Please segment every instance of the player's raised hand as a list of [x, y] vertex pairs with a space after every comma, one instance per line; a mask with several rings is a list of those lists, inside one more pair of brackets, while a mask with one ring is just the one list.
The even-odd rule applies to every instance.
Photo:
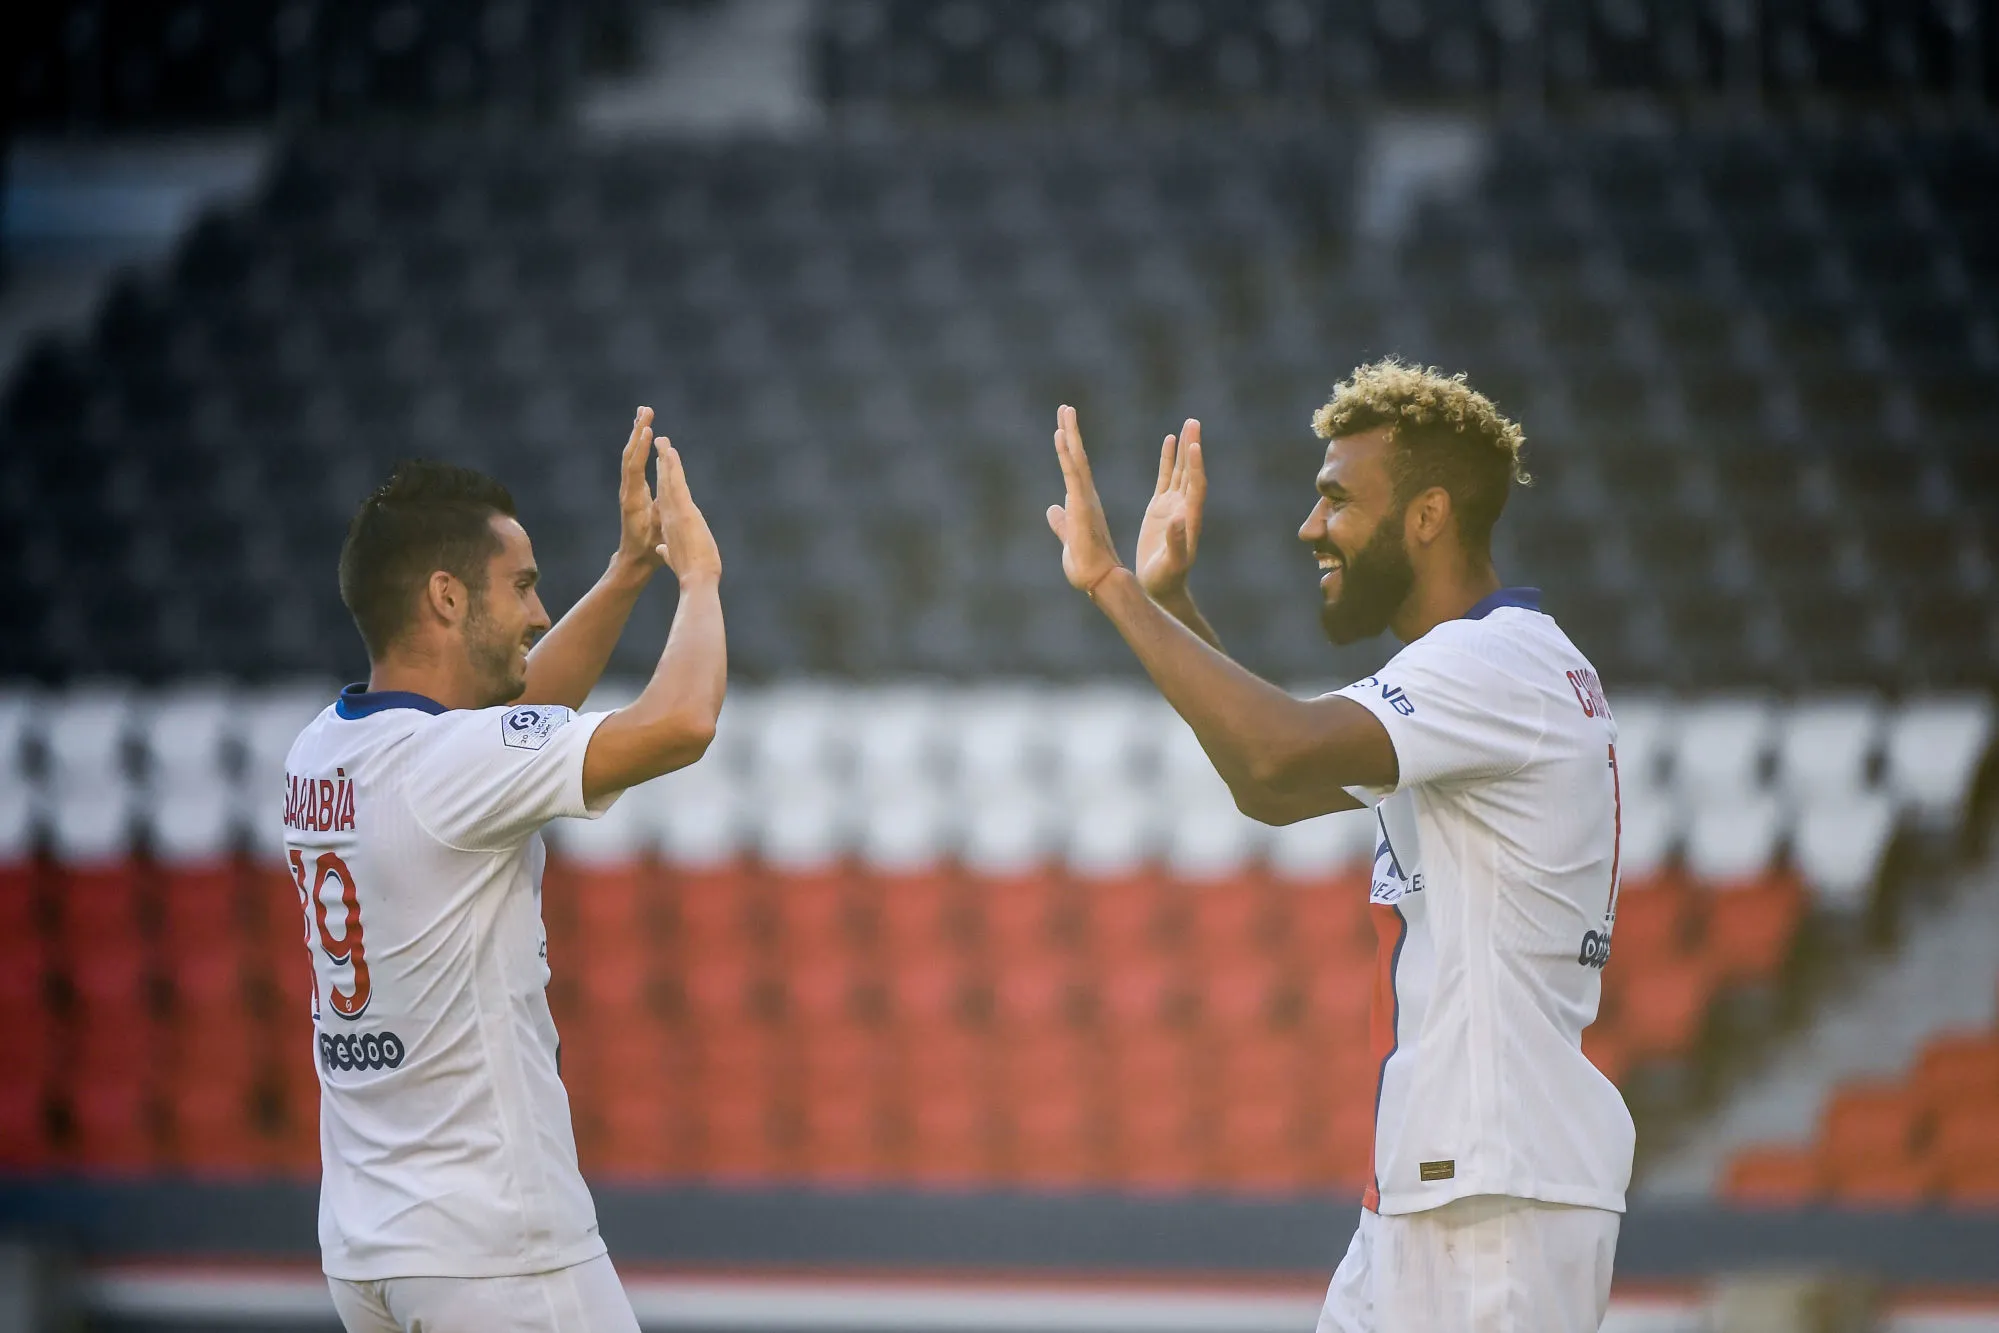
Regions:
[[1050, 527], [1063, 543], [1063, 569], [1069, 583], [1080, 591], [1090, 592], [1120, 565], [1083, 446], [1074, 408], [1065, 405], [1058, 409], [1058, 427], [1053, 436], [1066, 487], [1065, 504], [1049, 507], [1047, 517]]
[[717, 544], [689, 489], [680, 456], [666, 437], [657, 439], [658, 469], [658, 496], [654, 506], [661, 536], [656, 553], [683, 583], [694, 577], [720, 577], [722, 564]]
[[1155, 492], [1146, 509], [1136, 547], [1135, 572], [1144, 590], [1156, 600], [1175, 596], [1183, 591], [1198, 549], [1207, 486], [1200, 442], [1200, 422], [1189, 418], [1178, 437], [1168, 434], [1163, 441]]
[[637, 409], [631, 433], [622, 453], [619, 488], [619, 501], [621, 529], [617, 560], [653, 571], [661, 564], [662, 534], [653, 492], [647, 481], [647, 463], [653, 448], [653, 410], [645, 405]]

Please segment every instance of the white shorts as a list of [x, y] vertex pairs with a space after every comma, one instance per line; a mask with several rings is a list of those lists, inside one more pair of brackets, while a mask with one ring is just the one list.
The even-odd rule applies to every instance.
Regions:
[[1620, 1213], [1490, 1195], [1467, 1197], [1425, 1212], [1383, 1216], [1364, 1210], [1346, 1255], [1333, 1277], [1316, 1333], [1597, 1333], [1607, 1310]]
[[487, 1278], [410, 1277], [358, 1282], [328, 1277], [334, 1304], [347, 1333], [638, 1333], [638, 1324], [609, 1257], [602, 1255], [567, 1268], [535, 1274]]

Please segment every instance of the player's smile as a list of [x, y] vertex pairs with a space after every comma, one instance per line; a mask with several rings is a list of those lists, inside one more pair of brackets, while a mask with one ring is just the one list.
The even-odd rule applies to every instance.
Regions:
[[1322, 572], [1320, 585], [1329, 601], [1336, 599], [1346, 565], [1345, 557], [1335, 549], [1324, 546], [1314, 546], [1317, 565]]

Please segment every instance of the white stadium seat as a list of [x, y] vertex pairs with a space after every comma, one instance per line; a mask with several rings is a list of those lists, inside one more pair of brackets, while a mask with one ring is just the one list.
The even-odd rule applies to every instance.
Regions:
[[758, 852], [767, 865], [786, 871], [821, 870], [835, 863], [850, 848], [852, 839], [840, 794], [830, 787], [800, 788], [773, 799], [760, 800], [751, 812], [752, 834]]
[[1080, 797], [1104, 788], [1128, 789], [1156, 774], [1156, 766], [1148, 761], [1158, 744], [1155, 732], [1158, 715], [1136, 691], [1112, 687], [1092, 687], [1074, 691], [1049, 710], [1043, 726], [1055, 767], [1055, 779], [1066, 793]]
[[57, 793], [97, 791], [110, 784], [122, 787], [131, 781], [126, 751], [135, 720], [131, 692], [121, 687], [83, 687], [56, 697], [44, 718], [42, 740], [48, 763], [47, 779]]
[[637, 799], [642, 788], [626, 792], [598, 819], [559, 819], [548, 825], [548, 836], [565, 856], [585, 865], [616, 865], [640, 860], [651, 848], [656, 835], [648, 820], [649, 812], [643, 798]]
[[228, 751], [236, 732], [237, 698], [227, 687], [216, 685], [184, 688], [146, 701], [139, 710], [138, 731], [144, 748], [149, 782], [156, 794], [187, 785], [219, 785], [227, 779]]
[[1865, 907], [1896, 828], [1893, 800], [1884, 793], [1851, 792], [1842, 797], [1822, 797], [1802, 811], [1792, 837], [1793, 862], [1820, 902], [1837, 910], [1851, 911]]
[[1627, 792], [1659, 786], [1671, 733], [1672, 709], [1671, 702], [1649, 695], [1639, 695], [1611, 701], [1616, 724], [1620, 778]]
[[1698, 877], [1709, 882], [1722, 882], [1759, 875], [1774, 862], [1783, 826], [1781, 806], [1771, 796], [1737, 791], [1731, 794], [1715, 794], [1693, 802], [1686, 842], [1686, 866]]
[[997, 789], [1043, 786], [1047, 777], [1046, 735], [1051, 708], [1042, 691], [981, 688], [959, 692], [947, 707], [944, 739], [953, 781], [960, 799], [975, 801]]
[[1723, 698], [1682, 705], [1672, 716], [1669, 744], [1673, 755], [1673, 783], [1685, 797], [1697, 803], [1739, 796], [1760, 787], [1760, 767], [1771, 743], [1775, 710], [1770, 701], [1753, 698]]
[[0, 790], [26, 781], [27, 740], [39, 732], [40, 718], [46, 702], [36, 690], [23, 688], [0, 689]]
[[748, 846], [749, 824], [740, 787], [721, 772], [709, 773], [697, 766], [645, 784], [653, 822], [663, 858], [672, 864], [692, 869], [717, 869], [734, 861]]
[[1955, 828], [1961, 820], [1974, 778], [1992, 740], [1994, 722], [1992, 701], [1981, 694], [1915, 700], [1904, 705], [1890, 722], [1887, 746], [1887, 771], [1890, 787], [1924, 826], [1937, 829]]
[[1055, 813], [1063, 829], [1059, 847], [1070, 870], [1083, 878], [1127, 875], [1140, 869], [1155, 851], [1159, 828], [1159, 808], [1129, 789], [1106, 784], [1085, 795], [1077, 792], [1062, 802]]
[[1867, 786], [1869, 765], [1881, 737], [1882, 710], [1878, 700], [1866, 695], [1816, 697], [1797, 702], [1783, 714], [1778, 750], [1778, 781], [1794, 799], [1811, 799], [1823, 794], [1843, 797]]
[[1196, 881], [1224, 878], [1239, 871], [1257, 858], [1271, 842], [1271, 830], [1228, 807], [1183, 811], [1170, 822], [1165, 835], [1164, 860], [1171, 872], [1180, 878]]
[[11, 780], [0, 781], [0, 866], [18, 865], [33, 857], [37, 842], [34, 795], [25, 781]]
[[852, 716], [840, 693], [815, 684], [783, 687], [764, 691], [758, 701], [749, 768], [759, 788], [774, 792], [843, 784], [850, 770], [849, 730]]
[[1621, 882], [1631, 882], [1655, 873], [1665, 865], [1678, 845], [1681, 834], [1681, 809], [1673, 793], [1658, 786], [1634, 788], [1627, 786], [1622, 789], [1621, 822], [1618, 844], [1618, 871]]
[[1270, 868], [1278, 878], [1299, 883], [1317, 883], [1370, 862], [1374, 851], [1377, 827], [1372, 811], [1346, 811], [1271, 829], [1267, 845]]
[[231, 793], [217, 781], [185, 782], [163, 787], [156, 785], [143, 808], [153, 857], [170, 866], [205, 866], [225, 861], [234, 854], [238, 823]]
[[115, 783], [96, 789], [57, 792], [47, 811], [52, 844], [57, 859], [66, 864], [86, 866], [120, 862], [132, 854], [133, 794], [129, 784]]
[[1010, 875], [1028, 872], [1040, 866], [1051, 854], [1055, 830], [1046, 798], [1031, 790], [1016, 786], [997, 789], [981, 799], [972, 799], [965, 807], [961, 857], [966, 867], [976, 873]]
[[941, 775], [943, 747], [939, 738], [941, 709], [933, 690], [912, 687], [865, 692], [852, 701], [856, 716], [849, 737], [854, 779], [858, 789], [873, 799], [894, 801], [916, 791], [933, 790]]
[[952, 808], [939, 791], [912, 789], [891, 800], [866, 800], [858, 813], [857, 850], [867, 865], [890, 872], [910, 872], [937, 865], [956, 850]]

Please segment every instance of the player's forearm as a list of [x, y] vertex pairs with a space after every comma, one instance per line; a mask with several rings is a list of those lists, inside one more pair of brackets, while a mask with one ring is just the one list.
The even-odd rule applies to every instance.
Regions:
[[556, 703], [578, 709], [602, 676], [638, 597], [651, 579], [652, 568], [615, 559], [605, 573], [541, 640], [528, 656], [527, 685], [521, 703]]
[[702, 758], [713, 738], [726, 691], [727, 666], [726, 639], [717, 576], [683, 577], [673, 625], [655, 673], [637, 700], [600, 723], [585, 756], [584, 785], [587, 796], [620, 790], [686, 766]]
[[1274, 810], [1292, 773], [1304, 764], [1302, 739], [1312, 728], [1311, 706], [1258, 677], [1230, 659], [1145, 594], [1133, 575], [1120, 569], [1098, 584], [1092, 598], [1122, 635], [1165, 698], [1190, 726], [1207, 754], [1246, 812]]
[[1179, 589], [1158, 595], [1153, 599], [1176, 620], [1218, 652], [1226, 652], [1216, 632], [1202, 614], [1188, 590], [1183, 584]]

